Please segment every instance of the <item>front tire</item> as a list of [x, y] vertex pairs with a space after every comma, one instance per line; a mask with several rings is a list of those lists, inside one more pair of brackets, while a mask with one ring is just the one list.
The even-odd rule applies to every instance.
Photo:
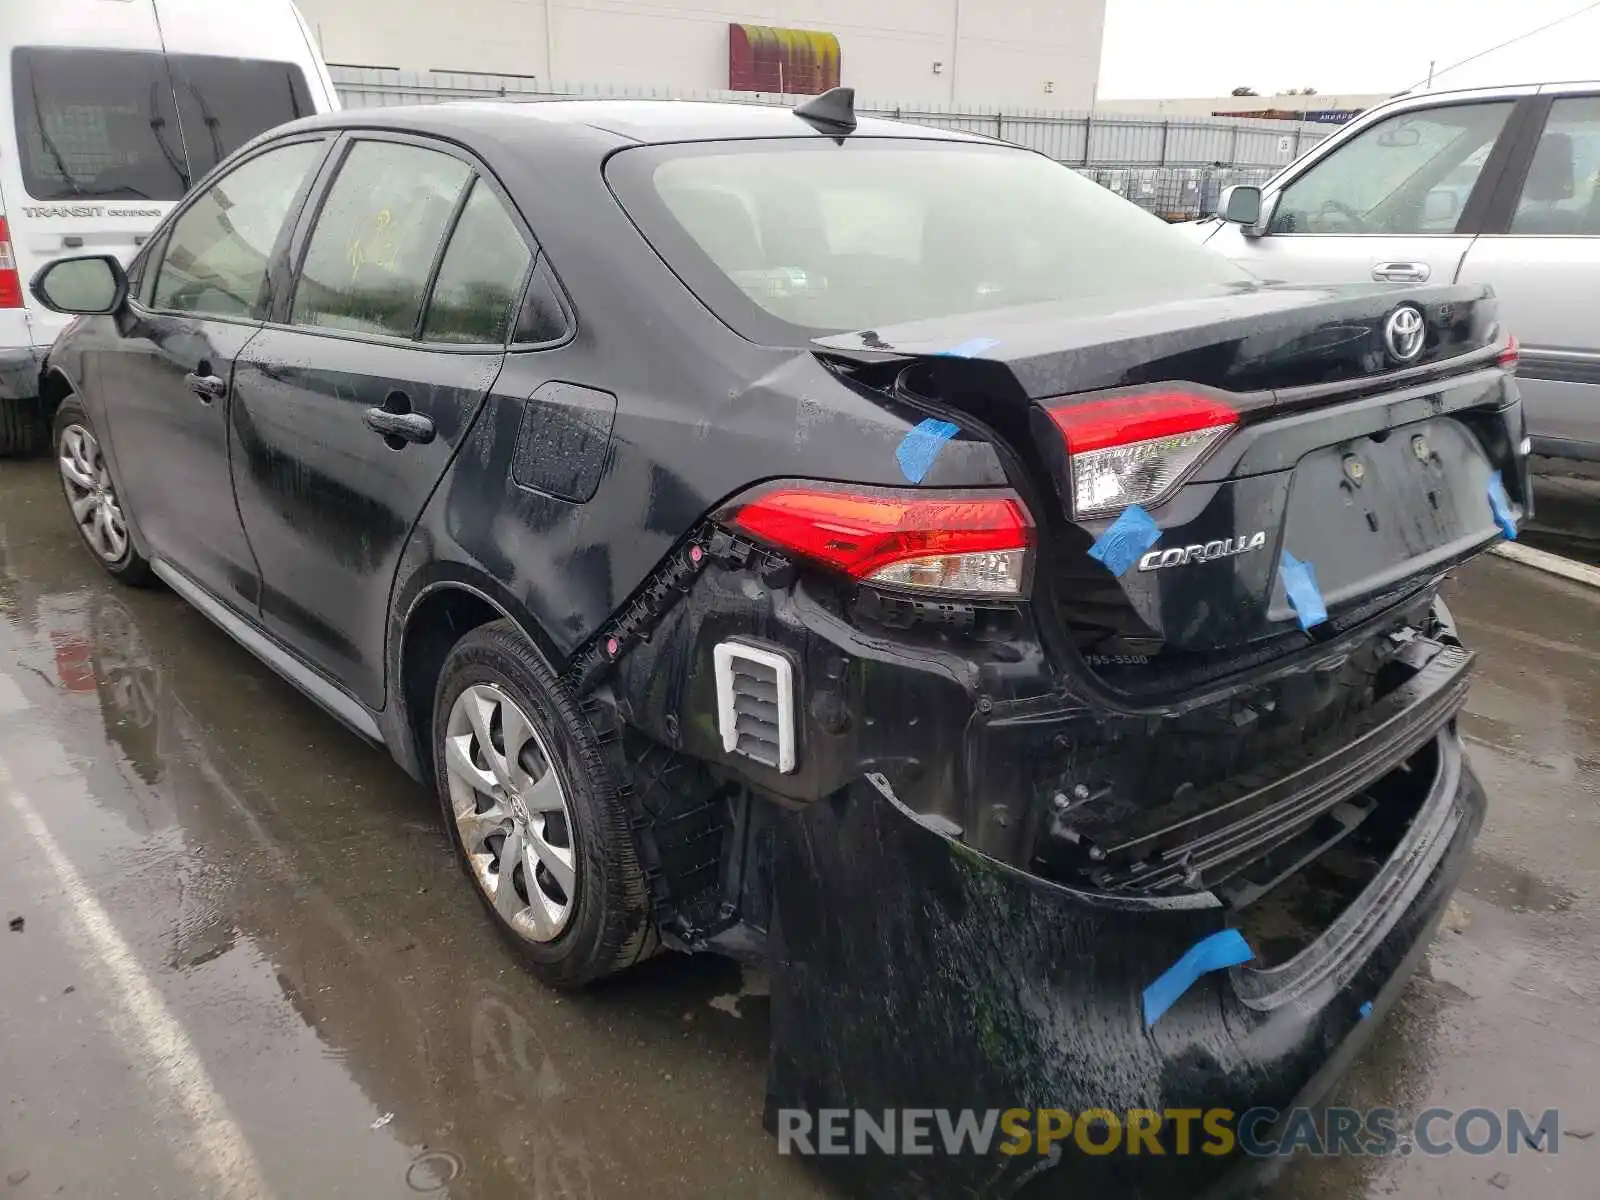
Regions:
[[148, 586], [153, 578], [149, 563], [135, 548], [127, 520], [99, 442], [80, 400], [76, 396], [67, 398], [56, 411], [52, 433], [58, 472], [74, 522], [85, 545], [110, 575], [131, 586]]
[[629, 966], [654, 952], [656, 942], [646, 885], [638, 864], [625, 810], [591, 728], [574, 699], [519, 630], [507, 620], [473, 629], [453, 648], [444, 665], [435, 698], [432, 741], [437, 786], [445, 823], [459, 860], [496, 927], [544, 983], [561, 988], [580, 987]]

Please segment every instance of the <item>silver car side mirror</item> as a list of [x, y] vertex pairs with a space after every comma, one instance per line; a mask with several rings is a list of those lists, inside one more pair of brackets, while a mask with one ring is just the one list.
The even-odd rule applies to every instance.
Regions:
[[1232, 185], [1222, 190], [1219, 197], [1218, 214], [1224, 221], [1249, 228], [1257, 226], [1261, 223], [1263, 204], [1262, 190], [1254, 185]]

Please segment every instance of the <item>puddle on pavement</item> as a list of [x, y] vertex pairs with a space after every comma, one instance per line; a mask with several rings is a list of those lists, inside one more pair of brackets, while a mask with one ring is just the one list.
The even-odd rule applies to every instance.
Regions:
[[[30, 788], [89, 878], [211, 1066], [215, 1080], [281, 1195], [421, 1195], [559, 1200], [627, 1194], [811, 1197], [829, 1193], [799, 1162], [780, 1157], [761, 1127], [768, 1011], [758, 989], [729, 961], [667, 956], [580, 997], [557, 995], [532, 981], [493, 935], [441, 835], [434, 798], [390, 762], [337, 727], [170, 592], [124, 590], [103, 577], [75, 540], [47, 464], [5, 465], [8, 510], [0, 519], [0, 643], [31, 702], [32, 729], [0, 732], [0, 752], [31, 771]], [[19, 740], [52, 743], [53, 776]], [[716, 996], [737, 996], [740, 1020], [711, 1006]], [[90, 824], [105, 829], [92, 840], [76, 834]]]
[[1503, 911], [1518, 913], [1559, 913], [1568, 911], [1573, 905], [1575, 894], [1567, 889], [1540, 879], [1532, 873], [1486, 855], [1481, 850], [1473, 855], [1460, 890]]

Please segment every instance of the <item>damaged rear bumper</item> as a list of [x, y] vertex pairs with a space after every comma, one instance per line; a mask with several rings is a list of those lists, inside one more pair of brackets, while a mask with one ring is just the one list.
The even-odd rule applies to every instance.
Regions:
[[[1459, 878], [1484, 813], [1484, 797], [1451, 723], [1439, 729], [1421, 757], [1431, 771], [1414, 817], [1386, 863], [1339, 917], [1295, 957], [1264, 970], [1245, 965], [1203, 976], [1152, 1026], [1143, 1020], [1142, 992], [1194, 945], [1228, 926], [1228, 909], [1215, 894], [1132, 895], [1074, 890], [1001, 863], [954, 840], [901, 803], [883, 776], [868, 776], [828, 800], [787, 815], [778, 837], [774, 873], [772, 1056], [766, 1122], [779, 1133], [784, 1110], [863, 1109], [875, 1115], [912, 1109], [1109, 1111], [1227, 1110], [1232, 1113], [1316, 1103], [1361, 1047], [1420, 960]], [[1119, 1196], [1194, 1195], [1252, 1172], [1251, 1160], [1200, 1152], [1199, 1133], [1181, 1155], [1170, 1122], [1156, 1134], [1166, 1154], [1084, 1153], [1072, 1139], [1057, 1143], [1057, 1156], [1002, 1152], [1000, 1134], [985, 1153], [947, 1154], [936, 1133], [931, 1155], [855, 1154], [819, 1159], [879, 1195], [1061, 1194], [1066, 1187]]]
[[[1232, 1115], [1314, 1102], [1355, 1054], [1418, 961], [1462, 870], [1485, 807], [1454, 728], [1472, 666], [1431, 583], [1340, 617], [1303, 649], [1200, 681], [1174, 702], [1110, 708], [1086, 696], [1089, 681], [1054, 669], [1027, 605], [893, 603], [862, 589], [843, 594], [776, 557], [716, 535], [659, 592], [668, 599], [631, 628], [632, 647], [605, 670], [623, 722], [666, 766], [638, 773], [635, 829], [669, 943], [770, 963], [773, 1001], [767, 1122], [782, 1144], [784, 1116], [828, 1111], [975, 1113], [1224, 1111]], [[872, 1145], [818, 1161], [853, 1174], [852, 1190], [877, 1195], [1002, 1195], [1096, 1185], [1107, 1196], [1194, 1195], [1251, 1166], [1251, 1160], [1179, 1149], [1175, 1126], [1157, 1134], [1165, 1155], [1087, 1154], [1060, 1142], [1055, 1157], [1003, 1152], [999, 1135], [984, 1152], [887, 1155]], [[1255, 961], [1202, 977], [1148, 1025], [1144, 993], [1196, 945], [1229, 929], [1247, 936]], [[1286, 911], [1285, 891], [1357, 841], [1371, 849], [1334, 903], [1257, 936], [1250, 914]], [[718, 703], [717, 649], [759, 649], [786, 665], [747, 685], [753, 728], [768, 727], [769, 763], [740, 750], [742, 708]], [[688, 809], [660, 779], [699, 770], [721, 791]]]

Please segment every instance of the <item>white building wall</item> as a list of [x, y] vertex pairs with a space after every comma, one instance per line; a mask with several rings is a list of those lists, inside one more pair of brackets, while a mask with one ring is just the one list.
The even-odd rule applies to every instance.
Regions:
[[456, 0], [448, 6], [417, 0], [298, 0], [330, 63], [533, 76], [547, 81], [655, 85], [688, 89], [725, 89], [728, 84], [728, 23], [739, 22], [832, 32], [841, 45], [841, 81], [878, 100], [1088, 109], [1093, 105], [1098, 80], [1105, 0]]

